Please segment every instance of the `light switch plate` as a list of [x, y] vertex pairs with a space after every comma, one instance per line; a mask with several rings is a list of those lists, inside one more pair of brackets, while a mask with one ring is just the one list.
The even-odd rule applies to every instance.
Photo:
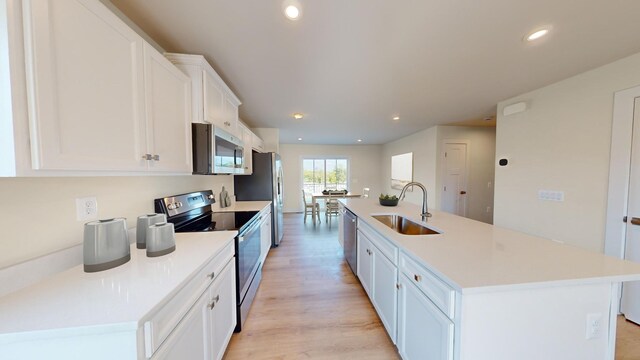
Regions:
[[564, 200], [564, 192], [562, 191], [542, 190], [538, 190], [538, 197], [540, 200], [553, 201], [563, 202]]

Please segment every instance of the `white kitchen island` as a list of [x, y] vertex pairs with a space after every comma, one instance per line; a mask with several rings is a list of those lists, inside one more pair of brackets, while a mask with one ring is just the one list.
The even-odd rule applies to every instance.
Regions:
[[[404, 360], [497, 360], [560, 359], [565, 360], [614, 359], [615, 331], [620, 282], [640, 280], [640, 265], [600, 254], [445, 213], [435, 211], [426, 224], [420, 221], [420, 207], [402, 202], [396, 207], [383, 207], [374, 199], [346, 199], [339, 202], [358, 216], [358, 276], [392, 339]], [[371, 216], [377, 214], [399, 214], [439, 232], [432, 235], [402, 235]]]

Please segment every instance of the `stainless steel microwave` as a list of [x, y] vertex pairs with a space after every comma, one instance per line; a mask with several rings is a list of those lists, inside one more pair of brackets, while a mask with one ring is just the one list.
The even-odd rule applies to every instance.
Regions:
[[192, 123], [193, 174], [240, 174], [244, 172], [244, 152], [243, 143], [240, 139], [225, 131], [210, 124], [200, 123]]

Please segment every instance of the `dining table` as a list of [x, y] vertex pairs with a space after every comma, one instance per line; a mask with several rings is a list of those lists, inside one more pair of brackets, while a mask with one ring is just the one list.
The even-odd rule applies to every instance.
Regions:
[[316, 204], [318, 199], [339, 198], [359, 198], [363, 196], [360, 194], [355, 194], [350, 192], [344, 193], [334, 193], [326, 194], [319, 192], [321, 193], [312, 193], [312, 214], [313, 224], [316, 225], [316, 215], [317, 217], [316, 210]]

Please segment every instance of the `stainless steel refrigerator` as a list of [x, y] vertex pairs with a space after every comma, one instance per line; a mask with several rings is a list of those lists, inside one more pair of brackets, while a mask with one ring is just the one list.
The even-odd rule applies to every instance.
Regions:
[[261, 153], [253, 152], [252, 157], [253, 171], [252, 175], [238, 175], [234, 176], [234, 189], [237, 201], [272, 201], [272, 246], [278, 246], [282, 240], [283, 234], [283, 175], [281, 159], [279, 154], [273, 153]]

